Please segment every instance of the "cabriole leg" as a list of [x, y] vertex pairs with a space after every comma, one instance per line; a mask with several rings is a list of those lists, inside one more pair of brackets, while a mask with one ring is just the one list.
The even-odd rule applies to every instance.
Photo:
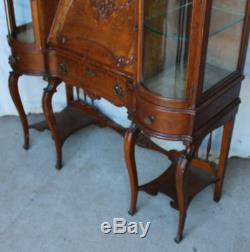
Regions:
[[179, 214], [179, 222], [177, 234], [175, 240], [178, 244], [182, 239], [183, 237], [183, 233], [186, 219], [186, 215], [188, 203], [188, 197], [187, 178], [188, 168], [191, 162], [195, 152], [193, 146], [188, 146], [185, 152], [179, 160], [177, 165], [176, 172], [176, 186], [177, 198]]
[[218, 183], [217, 181], [215, 185], [214, 196], [214, 201], [218, 202], [221, 198], [221, 194], [223, 185], [226, 168], [231, 141], [234, 125], [234, 118], [228, 122], [224, 125], [222, 140], [220, 155], [218, 168], [217, 173], [217, 177], [219, 178]]
[[43, 98], [42, 101], [43, 109], [46, 120], [51, 132], [52, 137], [55, 143], [56, 149], [57, 159], [56, 168], [61, 170], [62, 166], [62, 142], [58, 131], [57, 126], [56, 120], [53, 112], [52, 103], [52, 99], [54, 94], [57, 90], [58, 85], [62, 82], [61, 81], [55, 78], [49, 78], [48, 82], [49, 82], [48, 86], [44, 90]]
[[128, 129], [125, 135], [124, 144], [124, 149], [125, 159], [128, 171], [130, 183], [131, 199], [129, 213], [130, 215], [134, 215], [136, 211], [136, 207], [138, 194], [138, 179], [136, 166], [135, 157], [135, 146], [136, 140], [140, 131], [140, 130], [133, 126], [129, 129]]
[[18, 86], [18, 81], [21, 74], [13, 72], [11, 72], [9, 78], [9, 88], [10, 94], [18, 112], [22, 125], [23, 129], [24, 139], [24, 143], [23, 148], [26, 150], [28, 150], [30, 146], [29, 139], [29, 127], [27, 117], [24, 110], [22, 102], [20, 96]]

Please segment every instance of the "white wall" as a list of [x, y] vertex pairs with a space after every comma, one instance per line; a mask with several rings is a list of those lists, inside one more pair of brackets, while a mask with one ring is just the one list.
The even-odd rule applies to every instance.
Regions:
[[[250, 49], [246, 66], [246, 79], [243, 83], [243, 86], [241, 94], [242, 102], [239, 113], [237, 117], [231, 149], [231, 156], [250, 157], [250, 113], [248, 109], [250, 108]], [[10, 54], [10, 50], [8, 46], [6, 37], [7, 31], [6, 22], [4, 13], [3, 0], [0, 3], [0, 115], [16, 115], [17, 113], [9, 94], [8, 89], [8, 76], [10, 69], [8, 62], [8, 57]], [[20, 81], [20, 91], [25, 108], [27, 113], [42, 113], [41, 103], [42, 91], [46, 84], [40, 77], [33, 77], [23, 76]], [[126, 108], [119, 109], [107, 102], [102, 100], [97, 102], [97, 106], [113, 119], [125, 126], [128, 126], [130, 122], [127, 119]], [[54, 99], [54, 110], [57, 111], [61, 110], [65, 105], [65, 93], [63, 85], [61, 85]], [[166, 148], [181, 148], [181, 144], [177, 143], [156, 140], [158, 143]], [[215, 134], [215, 140], [213, 148], [214, 155], [216, 155], [218, 148], [218, 143], [216, 140], [220, 135], [220, 131]]]

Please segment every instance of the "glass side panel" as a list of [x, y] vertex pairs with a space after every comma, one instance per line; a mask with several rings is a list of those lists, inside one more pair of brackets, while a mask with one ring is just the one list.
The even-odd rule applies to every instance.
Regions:
[[192, 1], [188, 0], [148, 0], [144, 2], [144, 47], [143, 72], [142, 81], [146, 89], [157, 95], [168, 98], [177, 99], [185, 99], [186, 89], [187, 65], [189, 45], [189, 36], [191, 23], [192, 7]]
[[242, 35], [246, 4], [248, 0], [213, 0], [212, 7], [211, 19], [210, 24], [210, 35], [208, 43], [208, 47], [206, 59], [205, 71], [203, 87], [204, 92], [209, 89], [232, 73], [236, 71], [238, 62], [241, 43], [241, 39]]
[[13, 0], [13, 5], [15, 20], [15, 25], [16, 27], [14, 32], [13, 30], [13, 33], [16, 38], [17, 39], [22, 42], [29, 43], [33, 43], [34, 41], [34, 36], [32, 22], [32, 18], [30, 0]]

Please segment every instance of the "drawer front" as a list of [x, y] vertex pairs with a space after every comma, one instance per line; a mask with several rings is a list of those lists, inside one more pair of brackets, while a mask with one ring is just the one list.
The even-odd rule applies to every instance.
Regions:
[[129, 79], [121, 75], [115, 74], [108, 70], [95, 66], [91, 63], [87, 62], [84, 60], [79, 60], [79, 61], [71, 59], [62, 55], [51, 54], [49, 57], [50, 65], [49, 63], [50, 69], [49, 71], [51, 76], [59, 77], [68, 84], [80, 87], [87, 91], [88, 94], [93, 98], [98, 99], [102, 97], [108, 100], [112, 103], [117, 106], [127, 106], [131, 98], [129, 91]]
[[183, 111], [178, 112], [166, 109], [166, 108], [151, 104], [137, 96], [136, 107], [136, 121], [139, 126], [146, 132], [154, 136], [162, 138], [177, 140], [182, 140], [187, 139], [191, 136], [192, 132], [192, 115], [186, 112], [181, 112]]
[[82, 66], [82, 78], [80, 83], [82, 87], [96, 98], [100, 98], [102, 97], [108, 100], [115, 105], [120, 107], [123, 106], [128, 106], [131, 97], [129, 93], [129, 80], [121, 75], [114, 74], [107, 70], [100, 68], [94, 66], [89, 64], [87, 64]]
[[81, 63], [63, 56], [59, 55], [52, 53], [54, 54], [49, 54], [48, 61], [49, 71], [49, 75], [52, 76], [58, 77], [60, 78], [68, 84], [74, 84], [79, 83], [80, 79], [81, 67]]

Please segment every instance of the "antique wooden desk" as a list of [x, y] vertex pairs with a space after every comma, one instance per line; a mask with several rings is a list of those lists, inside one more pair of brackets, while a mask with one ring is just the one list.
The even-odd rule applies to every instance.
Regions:
[[[29, 146], [29, 127], [19, 94], [17, 86], [19, 76], [23, 74], [42, 75], [49, 83], [44, 92], [42, 103], [47, 123], [54, 139], [57, 153], [57, 169], [62, 167], [62, 143], [73, 131], [95, 122], [103, 127], [108, 126], [112, 127], [120, 133], [125, 134], [124, 151], [130, 180], [131, 196], [130, 214], [135, 214], [138, 191], [142, 190], [154, 196], [160, 191], [173, 199], [171, 206], [179, 211], [179, 225], [175, 240], [178, 242], [182, 239], [187, 209], [194, 196], [208, 185], [215, 184], [214, 201], [220, 201], [226, 165], [235, 117], [240, 103], [239, 94], [241, 85], [249, 33], [250, 17], [250, 2], [246, 0], [203, 0], [199, 1], [183, 0], [78, 0], [26, 0], [30, 19], [23, 21], [18, 14], [15, 0], [5, 0], [9, 32], [8, 40], [12, 51], [10, 62], [13, 69], [9, 80], [10, 91], [19, 113], [24, 130], [25, 148]], [[168, 156], [172, 161], [172, 165], [160, 177], [145, 185], [139, 186], [138, 182], [134, 152], [136, 142], [145, 147], [160, 151]], [[94, 100], [104, 98], [117, 106], [126, 107], [133, 125], [128, 129], [124, 129], [108, 119], [83, 99], [73, 97], [73, 87], [84, 90], [85, 95]], [[61, 81], [66, 83], [68, 107], [56, 119], [52, 107], [52, 97]], [[217, 166], [208, 161], [211, 145], [211, 132], [224, 125], [220, 158]], [[148, 139], [152, 136], [171, 141], [182, 141], [184, 148], [183, 152], [162, 150]], [[209, 135], [207, 159], [199, 159], [198, 154], [200, 144]], [[42, 129], [47, 126], [40, 124], [36, 128]], [[70, 119], [64, 123], [65, 115]]]

